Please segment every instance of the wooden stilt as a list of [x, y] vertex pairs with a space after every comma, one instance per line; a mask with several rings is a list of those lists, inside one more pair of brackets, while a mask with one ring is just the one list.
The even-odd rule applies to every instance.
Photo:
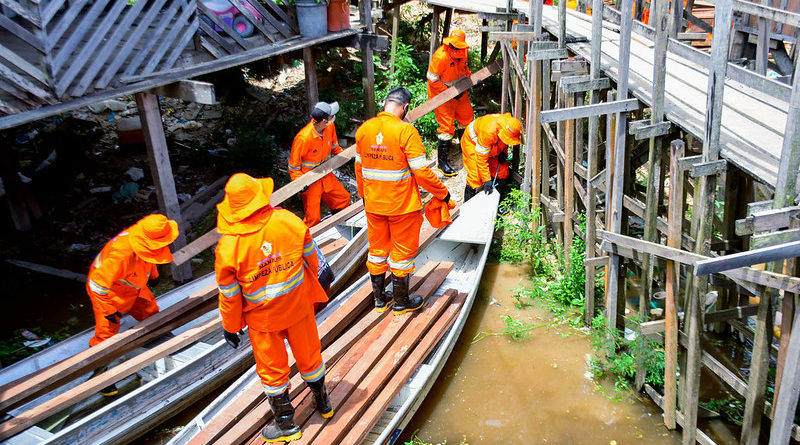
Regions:
[[400, 4], [396, 2], [393, 8], [392, 23], [392, 40], [391, 44], [390, 67], [390, 76], [394, 73], [395, 69], [395, 64], [397, 48], [397, 44], [399, 36], [399, 25], [401, 20], [400, 13]]
[[[575, 120], [569, 120], [565, 122], [565, 133], [564, 148], [565, 152], [564, 173], [564, 192], [563, 211], [565, 212], [564, 225], [564, 237], [563, 244], [565, 265], [568, 274], [571, 268], [570, 259], [570, 254], [573, 238], [573, 220], [575, 187], [574, 183], [575, 177], [574, 171], [575, 155]], [[575, 94], [564, 94], [567, 108], [575, 106]]]
[[[364, 38], [361, 45], [363, 71], [362, 84], [364, 92], [365, 112], [365, 120], [376, 116], [376, 110], [374, 76], [374, 66], [373, 49]], [[368, 34], [374, 33], [374, 24], [372, 18], [371, 0], [361, 0], [361, 11], [362, 21], [366, 26]]]
[[[616, 114], [611, 114], [607, 116], [606, 125], [606, 168], [605, 193], [604, 226], [608, 230], [610, 217], [609, 213], [611, 192], [615, 174], [615, 163], [616, 141], [614, 136], [616, 132]], [[608, 299], [609, 291], [609, 278], [611, 274], [611, 269], [609, 264], [605, 270], [604, 294], [606, 295], [605, 310], [607, 315], [610, 311], [610, 304]], [[613, 102], [616, 98], [616, 91], [609, 91], [607, 95], [607, 102]], [[615, 268], [615, 273], [619, 272]]]
[[[186, 245], [186, 238], [184, 232], [186, 228], [182, 217], [169, 157], [168, 149], [157, 96], [149, 93], [137, 93], [135, 97], [143, 130], [153, 182], [156, 187], [158, 204], [161, 212], [169, 218], [176, 221], [181, 229], [178, 237], [172, 245], [172, 250], [176, 251]], [[172, 265], [171, 269], [173, 278], [176, 282], [181, 282], [191, 279], [191, 266], [189, 262], [178, 266]]]
[[23, 185], [17, 173], [19, 167], [17, 162], [10, 151], [11, 147], [3, 147], [0, 162], [0, 175], [5, 191], [6, 200], [8, 204], [10, 215], [15, 227], [19, 231], [28, 231], [33, 227], [32, 223], [32, 219], [24, 199], [22, 191]]
[[305, 71], [305, 85], [308, 104], [308, 113], [310, 114], [315, 105], [319, 101], [318, 84], [317, 80], [316, 61], [313, 50], [313, 47], [305, 47], [303, 50], [304, 65]]
[[438, 48], [439, 44], [438, 41], [440, 18], [440, 13], [442, 12], [443, 8], [439, 6], [433, 6], [433, 14], [431, 28], [431, 32], [430, 53], [429, 60], [432, 59], [433, 55]]
[[[488, 40], [489, 33], [486, 31], [481, 31], [481, 37], [480, 58], [481, 64], [484, 64], [486, 60], [488, 48]], [[488, 20], [482, 18], [482, 28], [488, 27]]]
[[[758, 32], [756, 48], [756, 72], [765, 76], [767, 72], [767, 68], [770, 49], [770, 31], [772, 27], [771, 21], [764, 17], [758, 17]], [[772, 0], [763, 0], [762, 4], [769, 6], [772, 6]]]
[[450, 30], [452, 18], [453, 10], [452, 8], [447, 8], [445, 11], [445, 17], [443, 25], [442, 36], [442, 40], [450, 34]]

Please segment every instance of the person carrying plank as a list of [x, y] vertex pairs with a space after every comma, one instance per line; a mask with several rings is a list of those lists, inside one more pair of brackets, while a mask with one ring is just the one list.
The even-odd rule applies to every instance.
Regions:
[[[472, 74], [468, 67], [468, 47], [464, 31], [457, 29], [451, 32], [449, 36], [443, 39], [443, 44], [434, 53], [431, 59], [427, 73], [427, 88], [429, 100], [462, 79], [469, 78]], [[442, 174], [449, 177], [456, 175], [456, 171], [450, 166], [448, 161], [449, 147], [455, 135], [456, 123], [462, 128], [469, 124], [475, 117], [468, 93], [464, 92], [433, 110], [438, 126], [438, 167]]]
[[[288, 170], [292, 182], [327, 160], [343, 151], [339, 144], [334, 124], [335, 116], [339, 109], [338, 102], [329, 103], [319, 102], [315, 106], [311, 114], [311, 120], [294, 138], [290, 156]], [[305, 187], [301, 193], [303, 202], [305, 216], [304, 221], [308, 227], [312, 227], [320, 222], [321, 218], [320, 209], [320, 202], [324, 202], [334, 214], [350, 205], [350, 195], [342, 185], [331, 172], [317, 181]]]
[[[389, 92], [385, 100], [384, 111], [364, 123], [356, 132], [356, 142], [355, 171], [359, 194], [363, 199], [368, 224], [367, 233], [369, 244], [367, 266], [370, 273], [376, 310], [383, 313], [394, 302], [393, 314], [398, 315], [421, 308], [425, 300], [420, 296], [410, 297], [408, 292], [409, 276], [415, 269], [415, 259], [419, 245], [420, 228], [423, 220], [422, 206], [418, 184], [454, 208], [449, 191], [428, 166], [424, 147], [419, 133], [413, 125], [403, 121], [411, 102], [411, 93], [403, 87], [396, 87]], [[391, 268], [392, 293], [384, 292], [385, 272]]]
[[325, 368], [321, 355], [321, 346], [314, 315], [314, 303], [327, 303], [327, 296], [317, 278], [319, 265], [315, 246], [307, 226], [296, 216], [287, 210], [272, 207], [269, 203], [274, 187], [272, 178], [256, 179], [242, 172], [231, 177], [226, 185], [224, 199], [218, 206], [218, 231], [222, 235], [217, 246], [215, 268], [219, 292], [219, 302], [225, 339], [231, 347], [237, 348], [240, 342], [239, 333], [247, 326], [256, 364], [256, 368], [276, 421], [262, 429], [262, 437], [266, 442], [294, 441], [302, 436], [300, 428], [293, 422], [294, 410], [289, 396], [290, 374], [287, 352], [284, 342], [288, 340], [300, 374], [312, 391], [317, 409], [325, 419], [334, 415], [324, 382]]
[[[149, 280], [155, 280], [160, 276], [156, 265], [170, 263], [174, 259], [168, 246], [176, 239], [179, 233], [177, 223], [160, 214], [153, 214], [145, 217], [132, 226], [122, 231], [107, 243], [91, 264], [87, 279], [86, 289], [91, 301], [95, 319], [95, 334], [89, 341], [90, 346], [94, 346], [115, 335], [119, 332], [121, 318], [123, 314], [129, 314], [140, 322], [159, 312], [159, 307], [153, 294], [147, 285]], [[113, 396], [119, 392], [113, 384], [99, 391], [102, 396]], [[104, 372], [105, 368], [101, 368], [94, 373]]]
[[508, 112], [504, 114], [492, 114], [479, 117], [470, 124], [461, 139], [461, 143], [464, 166], [467, 170], [467, 177], [464, 195], [464, 200], [467, 201], [477, 193], [477, 189], [482, 186], [484, 191], [489, 194], [496, 185], [494, 181], [507, 179], [510, 174], [508, 160], [508, 146], [518, 145], [521, 141], [522, 123]]

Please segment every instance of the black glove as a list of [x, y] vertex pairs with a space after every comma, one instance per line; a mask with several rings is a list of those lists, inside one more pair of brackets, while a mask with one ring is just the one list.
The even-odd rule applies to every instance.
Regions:
[[508, 157], [508, 153], [504, 152], [501, 152], [498, 156], [498, 163], [504, 163], [507, 161]]
[[493, 185], [491, 180], [489, 181], [484, 182], [483, 187], [484, 192], [487, 194], [491, 194], [493, 189]]
[[121, 313], [117, 311], [117, 312], [105, 316], [106, 319], [110, 322], [115, 324], [119, 324], [119, 321], [122, 315]]
[[309, 188], [309, 186], [308, 185], [304, 186], [301, 190], [300, 193], [305, 193]]
[[224, 337], [226, 342], [234, 349], [238, 348], [238, 346], [240, 343], [240, 339], [239, 335], [243, 333], [241, 330], [237, 333], [233, 333], [226, 331], [224, 331]]
[[161, 276], [160, 275], [156, 278], [150, 278], [148, 282], [148, 285], [151, 287], [157, 287], [159, 284], [161, 280]]
[[443, 202], [448, 203], [450, 201], [451, 197], [451, 195], [449, 191], [448, 191], [447, 195], [444, 197], [442, 201], [445, 201]]
[[461, 97], [462, 97], [464, 93], [463, 92], [461, 93], [454, 97], [456, 98], [453, 99], [459, 100], [457, 99], [461, 99]]

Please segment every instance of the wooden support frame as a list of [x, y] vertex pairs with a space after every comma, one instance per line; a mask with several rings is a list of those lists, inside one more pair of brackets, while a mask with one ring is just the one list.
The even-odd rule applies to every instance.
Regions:
[[212, 105], [217, 103], [213, 84], [206, 82], [191, 80], [183, 80], [155, 88], [148, 91], [150, 93], [159, 96], [169, 97], [189, 102], [193, 102], [208, 105]]
[[543, 111], [541, 117], [543, 123], [566, 121], [572, 119], [577, 119], [614, 113], [622, 113], [637, 110], [641, 108], [641, 103], [636, 99], [622, 100], [581, 106], [568, 108]]

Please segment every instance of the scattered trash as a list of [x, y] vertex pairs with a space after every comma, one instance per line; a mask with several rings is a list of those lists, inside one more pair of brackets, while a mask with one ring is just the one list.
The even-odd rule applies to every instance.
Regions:
[[144, 178], [144, 173], [142, 169], [137, 167], [132, 167], [126, 171], [126, 175], [130, 177], [132, 181], [137, 181], [143, 178]]
[[23, 144], [31, 140], [35, 139], [38, 135], [39, 134], [38, 130], [34, 129], [33, 131], [27, 132], [16, 138], [15, 137], [15, 142], [18, 144]]
[[73, 243], [75, 244], [71, 244], [68, 248], [68, 251], [72, 252], [79, 251], [89, 251], [91, 248], [91, 246], [87, 244], [77, 243]]
[[112, 199], [115, 205], [121, 202], [129, 202], [138, 194], [139, 190], [139, 185], [134, 182], [129, 182], [120, 187], [120, 189], [112, 195]]
[[193, 258], [189, 261], [194, 264], [202, 264], [204, 260], [201, 258]]
[[227, 149], [223, 148], [220, 148], [216, 149], [212, 149], [208, 150], [208, 153], [211, 155], [218, 155], [227, 154], [229, 151]]
[[127, 103], [112, 99], [92, 104], [87, 107], [92, 113], [98, 114], [104, 112], [105, 110], [120, 111], [126, 110], [128, 107]]
[[24, 175], [20, 172], [18, 172], [18, 176], [21, 182], [26, 184], [31, 182], [32, 180], [32, 179]]
[[187, 202], [187, 201], [191, 200], [192, 196], [192, 195], [185, 193], [178, 193], [177, 196], [180, 202], [183, 203]]
[[650, 315], [655, 317], [659, 317], [663, 316], [663, 314], [664, 310], [661, 308], [655, 308], [650, 310]]
[[94, 187], [90, 189], [89, 188], [89, 193], [93, 194], [110, 192], [113, 188], [110, 186], [97, 186], [99, 187]]
[[498, 300], [496, 300], [493, 296], [490, 301], [489, 305], [492, 305], [500, 307], [501, 305]]
[[57, 154], [56, 150], [53, 150], [48, 156], [45, 160], [44, 160], [36, 167], [35, 172], [40, 172], [56, 162]]
[[234, 137], [230, 137], [232, 138], [227, 138], [226, 143], [228, 146], [232, 146], [236, 144], [237, 143], [237, 139]]
[[48, 337], [43, 339], [39, 338], [36, 334], [32, 332], [27, 330], [23, 330], [21, 334], [24, 339], [28, 340], [23, 342], [23, 345], [30, 348], [35, 348], [43, 346], [48, 344], [52, 340]]

